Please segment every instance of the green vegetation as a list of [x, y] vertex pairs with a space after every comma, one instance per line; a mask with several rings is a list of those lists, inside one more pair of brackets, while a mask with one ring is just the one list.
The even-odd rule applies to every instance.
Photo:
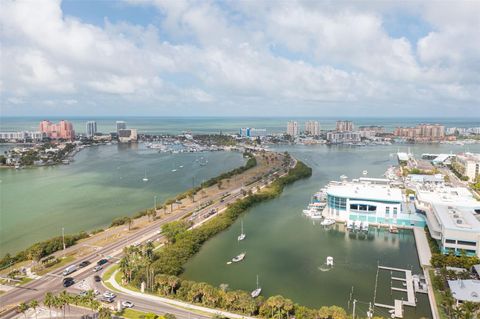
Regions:
[[201, 188], [206, 188], [214, 185], [220, 182], [221, 180], [230, 178], [236, 175], [242, 174], [242, 173], [251, 168], [256, 167], [257, 163], [256, 159], [252, 153], [245, 152], [243, 156], [248, 158], [247, 162], [245, 165], [224, 173], [216, 177], [210, 179], [201, 184]]
[[463, 175], [461, 166], [458, 163], [454, 163], [454, 161], [451, 165], [447, 165], [447, 166], [460, 180], [464, 181], [468, 181], [468, 177]]
[[156, 314], [152, 313], [148, 313], [132, 309], [125, 309], [121, 312], [114, 313], [116, 314], [114, 315], [120, 316], [124, 318], [131, 319], [163, 319], [170, 318], [174, 319], [176, 317], [172, 315], [173, 317], [160, 316]]
[[207, 134], [203, 135], [196, 135], [194, 136], [194, 140], [200, 144], [210, 146], [216, 145], [217, 146], [235, 146], [236, 144], [236, 139], [231, 136], [232, 135], [214, 134]]
[[480, 264], [480, 258], [473, 256], [471, 257], [463, 255], [462, 256], [458, 256], [451, 254], [446, 255], [438, 253], [433, 253], [432, 255], [431, 262], [432, 266], [436, 268], [443, 268], [448, 266], [451, 267], [456, 267], [461, 268], [470, 269], [473, 265]]
[[[51, 239], [40, 242], [34, 244], [28, 248], [20, 252], [13, 256], [7, 253], [0, 261], [0, 268], [5, 268], [18, 262], [29, 260], [33, 260], [38, 261], [42, 258], [55, 252], [63, 249], [63, 245], [62, 236], [58, 236]], [[65, 246], [69, 247], [73, 245], [78, 241], [89, 236], [86, 232], [82, 232], [72, 235], [65, 235]]]
[[430, 249], [430, 250], [434, 255], [436, 254], [440, 254], [440, 249], [437, 241], [431, 237], [430, 233], [427, 226], [425, 226], [424, 229], [428, 242]]

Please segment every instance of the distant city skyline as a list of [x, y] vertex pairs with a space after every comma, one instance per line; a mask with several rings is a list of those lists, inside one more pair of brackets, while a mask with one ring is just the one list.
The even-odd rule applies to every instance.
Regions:
[[41, 116], [173, 116], [231, 116], [334, 117], [394, 117], [399, 116], [422, 117], [480, 117], [480, 43], [478, 39], [480, 2], [437, 2], [411, 1], [402, 3], [370, 1], [315, 2], [301, 1], [276, 2], [272, 1], [250, 1], [218, 2], [134, 0], [116, 1], [6, 1], [1, 2], [0, 18], [2, 53], [2, 67], [0, 85], [2, 116], [36, 115]]

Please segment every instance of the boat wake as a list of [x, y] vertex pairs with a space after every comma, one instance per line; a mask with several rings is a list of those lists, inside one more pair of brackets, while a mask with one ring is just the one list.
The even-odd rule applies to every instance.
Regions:
[[319, 267], [318, 266], [318, 270], [322, 271], [323, 272], [327, 272], [333, 269], [333, 267], [329, 266], [328, 266], [325, 264], [323, 265]]

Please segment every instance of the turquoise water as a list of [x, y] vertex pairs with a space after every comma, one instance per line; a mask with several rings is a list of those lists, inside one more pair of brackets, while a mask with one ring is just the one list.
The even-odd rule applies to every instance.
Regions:
[[[359, 300], [358, 307], [359, 314], [365, 316], [368, 305], [373, 299], [377, 264], [408, 269], [418, 273], [420, 269], [412, 231], [402, 231], [397, 236], [381, 230], [372, 229], [369, 236], [351, 236], [345, 232], [342, 224], [327, 230], [303, 216], [301, 212], [310, 200], [310, 196], [331, 180], [338, 180], [340, 175], [345, 174], [351, 178], [361, 176], [363, 170], [368, 170], [369, 177], [380, 177], [388, 167], [397, 161], [389, 154], [398, 151], [396, 146], [365, 147], [359, 148], [318, 146], [279, 147], [280, 152], [286, 150], [313, 168], [313, 176], [289, 186], [279, 198], [254, 207], [242, 217], [247, 238], [239, 243], [236, 238], [240, 232], [240, 219], [227, 230], [207, 242], [198, 254], [187, 263], [183, 277], [216, 285], [227, 283], [231, 289], [254, 290], [255, 278], [259, 274], [264, 296], [280, 294], [307, 306], [337, 305], [347, 308], [352, 286], [354, 291], [353, 297]], [[380, 275], [377, 302], [393, 305], [393, 297], [389, 289], [389, 272]], [[458, 151], [462, 147], [441, 145], [416, 145], [410, 147], [415, 154]], [[417, 294], [419, 304], [416, 309], [407, 307], [407, 318], [431, 317], [426, 296]], [[239, 264], [227, 265], [228, 260], [243, 251], [247, 252], [245, 260]], [[328, 256], [334, 257], [335, 265], [333, 269], [325, 272], [320, 269]], [[480, 145], [474, 145], [471, 151], [480, 151]], [[387, 317], [380, 308], [376, 314]]]
[[[75, 158], [75, 162], [69, 165], [18, 170], [8, 169], [0, 169], [1, 214], [0, 219], [0, 255], [16, 252], [37, 241], [60, 235], [63, 226], [66, 233], [74, 233], [83, 230], [90, 230], [108, 225], [116, 217], [130, 215], [142, 209], [154, 207], [154, 195], [158, 196], [158, 203], [191, 187], [193, 182], [197, 185], [203, 181], [220, 173], [242, 165], [244, 161], [241, 154], [234, 152], [223, 152], [175, 154], [161, 154], [146, 148], [142, 144], [118, 145], [93, 147], [82, 150]], [[201, 166], [194, 160], [203, 155], [210, 163], [206, 166]], [[146, 168], [149, 182], [142, 182]], [[175, 167], [179, 170], [175, 173], [170, 171]]]
[[[191, 131], [194, 133], [218, 133], [220, 132], [237, 133], [241, 127], [247, 127], [266, 128], [268, 132], [273, 133], [286, 132], [286, 122], [293, 119], [298, 121], [302, 129], [305, 121], [310, 119], [319, 121], [321, 129], [334, 129], [337, 118], [324, 118], [320, 117], [304, 118], [274, 118], [224, 117], [194, 118], [184, 117], [182, 118], [166, 117], [64, 117], [44, 117], [53, 121], [58, 121], [62, 118], [73, 122], [75, 129], [78, 133], [84, 133], [86, 121], [93, 120], [97, 121], [98, 130], [105, 133], [115, 131], [115, 120], [125, 120], [129, 128], [137, 128], [140, 133], [161, 134], [178, 134], [184, 131]], [[439, 118], [432, 118], [428, 119], [416, 118], [349, 118], [356, 126], [365, 125], [383, 125], [386, 129], [391, 131], [397, 126], [410, 126], [424, 122], [445, 124], [448, 127], [476, 127], [480, 126], [480, 112], [477, 114], [471, 114], [471, 118], [455, 118], [451, 119]], [[0, 119], [0, 131], [34, 130], [38, 130], [38, 123], [45, 118], [39, 117], [5, 117]]]

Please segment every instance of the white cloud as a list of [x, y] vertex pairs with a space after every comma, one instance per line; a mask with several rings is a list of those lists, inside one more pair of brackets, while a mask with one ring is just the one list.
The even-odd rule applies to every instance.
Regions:
[[[343, 2], [334, 4], [304, 1], [286, 2], [247, 1], [222, 3], [197, 1], [128, 0], [131, 6], [144, 5], [158, 11], [160, 19], [146, 26], [133, 25], [127, 21], [114, 23], [106, 19], [104, 25], [93, 25], [63, 13], [59, 1], [7, 1], [2, 2], [1, 19], [2, 65], [0, 89], [6, 96], [6, 103], [40, 100], [69, 105], [82, 113], [82, 109], [98, 99], [106, 114], [134, 103], [139, 110], [162, 114], [166, 111], [175, 112], [175, 105], [209, 104], [208, 112], [225, 111], [225, 104], [235, 112], [246, 103], [254, 104], [245, 108], [257, 114], [270, 114], [273, 109], [278, 109], [277, 114], [292, 113], [291, 103], [299, 106], [297, 115], [304, 109], [322, 114], [326, 106], [339, 105], [338, 112], [345, 108], [357, 109], [358, 105], [369, 105], [372, 115], [381, 114], [389, 104], [394, 105], [391, 113], [403, 114], [398, 105], [416, 105], [416, 112], [427, 114], [439, 104], [450, 110], [446, 113], [455, 114], [456, 106], [471, 105], [472, 111], [480, 101], [480, 45], [478, 39], [480, 5], [476, 3], [441, 4], [418, 2], [404, 4]], [[413, 43], [405, 36], [392, 37], [385, 26], [384, 15], [414, 13], [432, 27], [426, 36]]]

